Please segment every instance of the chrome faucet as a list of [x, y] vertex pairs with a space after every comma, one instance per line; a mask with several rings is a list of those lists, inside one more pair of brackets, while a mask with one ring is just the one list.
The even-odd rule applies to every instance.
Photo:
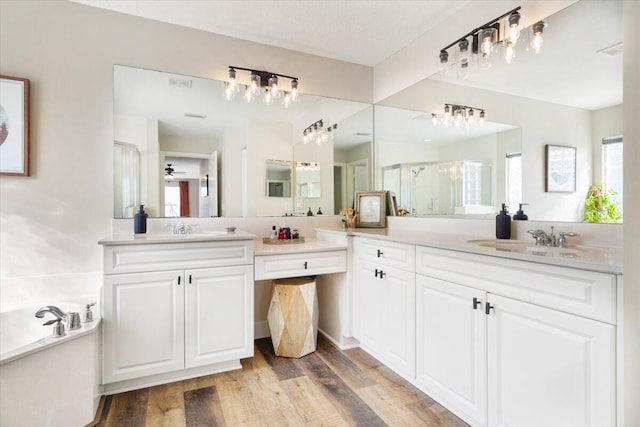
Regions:
[[[54, 323], [58, 323], [54, 327], [54, 337], [63, 336], [65, 333], [65, 327], [71, 330], [79, 329], [81, 327], [80, 316], [78, 312], [70, 312], [66, 313], [56, 306], [46, 306], [41, 308], [35, 313], [35, 317], [39, 318], [43, 318], [46, 312], [48, 312], [54, 315], [57, 319], [45, 323], [44, 325], [49, 325]], [[62, 335], [58, 335], [57, 329], [60, 329]], [[60, 323], [64, 321], [64, 325]]]
[[568, 237], [574, 237], [580, 235], [573, 232], [559, 232], [560, 237], [558, 239], [554, 233], [554, 226], [551, 226], [551, 232], [552, 233], [548, 234], [544, 231], [540, 229], [534, 230], [528, 230], [527, 233], [531, 234], [534, 238], [536, 242], [536, 245], [567, 248], [568, 246]]
[[166, 224], [166, 227], [171, 227], [171, 230], [172, 234], [176, 235], [180, 235], [191, 234], [192, 232], [192, 228], [197, 225], [187, 224], [189, 225], [187, 225], [183, 222], [179, 224]]
[[53, 329], [52, 338], [58, 338], [66, 335], [65, 326], [62, 322], [66, 320], [67, 317], [65, 313], [61, 311], [58, 307], [52, 306], [41, 307], [35, 314], [35, 317], [39, 318], [43, 318], [47, 312], [53, 314], [56, 318], [43, 323], [43, 326], [53, 325]]

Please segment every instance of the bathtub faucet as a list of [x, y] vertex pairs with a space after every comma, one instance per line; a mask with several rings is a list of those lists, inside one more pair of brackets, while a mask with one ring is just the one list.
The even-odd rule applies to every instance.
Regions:
[[65, 336], [66, 334], [64, 321], [69, 317], [57, 307], [53, 306], [47, 306], [39, 309], [34, 315], [38, 318], [44, 318], [46, 313], [50, 313], [54, 315], [55, 319], [47, 321], [43, 324], [44, 326], [53, 325], [53, 330], [52, 337], [57, 338]]
[[[78, 329], [81, 327], [80, 316], [78, 312], [73, 312], [65, 313], [59, 308], [55, 306], [45, 306], [38, 310], [34, 315], [38, 318], [43, 318], [46, 312], [53, 314], [56, 318], [56, 320], [50, 323], [48, 321], [46, 324], [56, 323], [60, 324], [61, 320], [65, 322], [65, 326], [70, 330]], [[58, 327], [55, 325], [54, 329]], [[54, 330], [54, 337], [56, 334]]]

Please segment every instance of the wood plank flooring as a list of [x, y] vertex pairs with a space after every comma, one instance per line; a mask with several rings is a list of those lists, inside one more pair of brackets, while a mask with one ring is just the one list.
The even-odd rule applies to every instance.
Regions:
[[242, 360], [243, 370], [211, 375], [104, 397], [94, 425], [103, 427], [258, 426], [426, 426], [450, 427], [467, 426], [464, 422], [380, 363], [361, 349], [339, 350], [320, 337], [316, 352], [299, 359], [280, 358], [274, 355], [270, 338], [255, 340], [255, 357]]

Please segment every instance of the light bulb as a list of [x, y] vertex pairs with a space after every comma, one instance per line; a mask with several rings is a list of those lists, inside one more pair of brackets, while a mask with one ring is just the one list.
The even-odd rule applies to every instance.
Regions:
[[444, 51], [440, 51], [439, 58], [439, 65], [438, 67], [439, 71], [446, 71], [448, 68], [448, 57], [449, 55], [447, 51], [443, 50]]
[[478, 124], [483, 125], [485, 121], [485, 113], [483, 109], [480, 113]]
[[543, 43], [543, 34], [544, 22], [540, 21], [535, 23], [532, 28], [533, 36], [531, 40], [530, 47], [536, 52], [534, 53], [539, 53], [542, 47]]
[[520, 34], [520, 29], [519, 24], [521, 16], [519, 12], [513, 12], [508, 19], [508, 25], [509, 23], [508, 30], [507, 39], [511, 41], [514, 47], [515, 46]]
[[431, 118], [433, 126], [437, 126], [438, 124], [438, 118], [437, 114], [433, 113], [432, 112]]
[[298, 81], [297, 79], [293, 79], [291, 83], [291, 94], [290, 92], [291, 101], [298, 101], [299, 98], [298, 93]]
[[503, 45], [504, 51], [504, 59], [507, 64], [511, 64], [512, 61], [516, 54], [515, 46], [513, 42], [510, 40], [505, 40]]

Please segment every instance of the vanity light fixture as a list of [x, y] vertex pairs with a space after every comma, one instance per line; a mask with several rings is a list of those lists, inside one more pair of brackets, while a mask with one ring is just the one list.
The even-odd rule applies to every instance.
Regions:
[[325, 128], [324, 125], [324, 121], [321, 119], [316, 122], [308, 126], [303, 132], [303, 143], [305, 144], [313, 142], [319, 145], [333, 137], [337, 129], [337, 124], [330, 125]]
[[[237, 93], [242, 92], [242, 97], [246, 102], [251, 103], [260, 97], [266, 105], [271, 105], [277, 100], [282, 100], [282, 104], [286, 107], [299, 99], [298, 86], [299, 82], [297, 77], [284, 75], [268, 71], [256, 70], [234, 66], [229, 66], [228, 73], [228, 80], [225, 82], [223, 94], [225, 99], [230, 100], [234, 99]], [[249, 83], [245, 85], [238, 82], [237, 76], [238, 70], [245, 71], [250, 73]], [[290, 91], [284, 90], [283, 91], [280, 80], [282, 78], [291, 80]]]
[[438, 126], [442, 125], [446, 127], [464, 128], [468, 129], [472, 126], [483, 125], [485, 118], [485, 110], [480, 108], [453, 104], [445, 104], [444, 113], [440, 114], [432, 113], [432, 123], [434, 126]]
[[[466, 77], [476, 54], [480, 68], [491, 68], [494, 55], [501, 49], [504, 61], [509, 65], [516, 56], [516, 48], [522, 36], [521, 26], [522, 16], [519, 11], [521, 7], [519, 6], [473, 30], [441, 49], [439, 53], [439, 68], [445, 72], [457, 68], [459, 77]], [[530, 49], [538, 53], [543, 45], [542, 35], [545, 24], [542, 20], [532, 25], [528, 41], [521, 43], [527, 45], [526, 50]], [[456, 45], [455, 58], [451, 62], [448, 50]]]
[[300, 171], [318, 171], [319, 169], [319, 163], [315, 162], [298, 162], [296, 166], [296, 169]]

